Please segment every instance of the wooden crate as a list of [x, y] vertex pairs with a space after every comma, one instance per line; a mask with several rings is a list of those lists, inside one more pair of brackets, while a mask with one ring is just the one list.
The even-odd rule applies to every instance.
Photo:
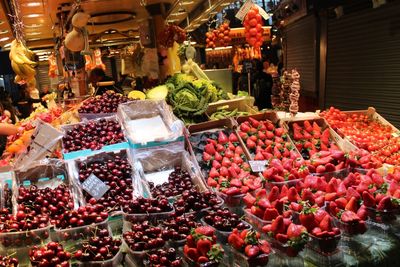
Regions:
[[248, 107], [253, 107], [255, 101], [254, 97], [245, 97], [241, 98], [228, 100], [224, 100], [212, 103], [210, 103], [206, 112], [206, 114], [210, 115], [217, 111], [219, 107], [224, 106], [229, 106], [228, 110], [233, 110], [236, 108], [241, 111], [246, 111], [244, 110]]
[[358, 114], [367, 115], [371, 121], [378, 121], [384, 125], [386, 125], [390, 126], [393, 130], [393, 132], [399, 132], [399, 130], [382, 116], [378, 113], [374, 107], [370, 107], [366, 110], [360, 110], [346, 111], [342, 111], [346, 114]]

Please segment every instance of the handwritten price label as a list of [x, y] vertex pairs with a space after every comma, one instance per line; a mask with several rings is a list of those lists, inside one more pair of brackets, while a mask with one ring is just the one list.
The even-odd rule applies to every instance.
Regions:
[[267, 160], [263, 160], [261, 161], [249, 161], [249, 164], [253, 172], [263, 172], [266, 168], [268, 164], [268, 162]]
[[97, 200], [101, 198], [110, 188], [110, 187], [100, 180], [97, 176], [92, 173], [82, 184], [82, 188], [93, 197]]
[[252, 0], [247, 0], [239, 10], [235, 16], [237, 18], [242, 21], [243, 21], [245, 17], [251, 8], [254, 4]]

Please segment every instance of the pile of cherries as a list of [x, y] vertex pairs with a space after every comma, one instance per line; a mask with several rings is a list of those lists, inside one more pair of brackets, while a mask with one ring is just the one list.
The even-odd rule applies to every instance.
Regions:
[[80, 113], [116, 113], [119, 104], [127, 102], [129, 100], [128, 97], [116, 93], [112, 91], [108, 91], [99, 96], [95, 96], [97, 97], [90, 98], [82, 104], [78, 111]]
[[17, 267], [19, 263], [18, 260], [18, 259], [8, 256], [1, 256], [0, 254], [0, 266], [5, 267]]
[[173, 248], [161, 248], [150, 252], [146, 254], [144, 262], [145, 266], [149, 266], [153, 267], [158, 266], [173, 267], [177, 267], [182, 266], [183, 263], [182, 258], [177, 256], [177, 251]]
[[155, 197], [163, 196], [167, 197], [172, 197], [180, 195], [183, 191], [191, 189], [194, 185], [193, 184], [190, 176], [188, 172], [183, 170], [179, 167], [175, 167], [175, 170], [170, 174], [168, 178], [168, 182], [156, 186], [155, 187], [153, 183], [149, 183], [151, 191], [152, 196]]
[[248, 225], [241, 220], [237, 214], [233, 213], [227, 208], [217, 208], [219, 209], [214, 209], [207, 211], [206, 212], [204, 218], [203, 217], [204, 222], [205, 222], [216, 229], [220, 231], [229, 232], [233, 231], [234, 228], [236, 228], [241, 231], [241, 230], [248, 229], [250, 225]]
[[153, 213], [169, 212], [173, 210], [173, 208], [169, 203], [168, 199], [161, 197], [157, 199], [150, 199], [142, 197], [137, 198], [130, 201], [126, 201], [123, 205], [123, 211], [128, 214], [142, 214]]
[[132, 183], [132, 168], [127, 159], [120, 155], [115, 155], [113, 160], [109, 159], [104, 161], [97, 160], [89, 163], [82, 162], [78, 164], [79, 172], [79, 180], [82, 184], [91, 174], [93, 174], [111, 188], [98, 200], [94, 199], [91, 195], [84, 191], [84, 194], [87, 202], [91, 204], [101, 204], [110, 212], [120, 210], [121, 203], [132, 199], [133, 190]]
[[131, 225], [131, 231], [126, 231], [128, 232], [123, 233], [123, 237], [126, 244], [134, 251], [139, 251], [150, 250], [158, 248], [163, 247], [168, 240], [162, 239], [162, 230], [160, 227], [152, 226], [148, 220], [143, 222], [137, 223]]
[[82, 262], [95, 261], [102, 261], [109, 260], [115, 257], [119, 251], [122, 243], [121, 239], [113, 239], [110, 235], [109, 231], [107, 229], [103, 229], [98, 232], [96, 236], [91, 237], [86, 241], [82, 243], [82, 249], [75, 252], [74, 257], [78, 260]]
[[30, 210], [30, 208], [24, 208], [24, 205], [19, 205], [16, 215], [11, 214], [11, 212], [6, 208], [0, 209], [0, 222], [1, 226], [0, 231], [2, 233], [6, 232], [25, 231], [43, 228], [47, 227], [49, 224], [49, 216], [42, 214], [38, 214], [34, 211]]
[[64, 184], [59, 184], [56, 188], [52, 189], [48, 187], [40, 189], [35, 185], [31, 185], [28, 187], [19, 186], [17, 200], [18, 204], [23, 204], [27, 209], [28, 207], [31, 209], [37, 214], [49, 215], [51, 219], [55, 219], [66, 211], [74, 209], [74, 203], [68, 186]]
[[50, 266], [50, 267], [54, 266], [65, 267], [70, 266], [69, 260], [71, 259], [71, 253], [64, 251], [63, 246], [56, 242], [51, 242], [43, 247], [39, 247], [35, 246], [30, 250], [29, 255], [32, 267], [39, 266]]
[[162, 237], [166, 240], [179, 241], [186, 240], [187, 236], [189, 235], [192, 228], [196, 228], [201, 225], [200, 224], [196, 222], [195, 217], [193, 214], [188, 214], [190, 215], [186, 215], [178, 216], [162, 222], [163, 229], [162, 233]]
[[76, 210], [67, 211], [60, 215], [56, 222], [56, 227], [60, 229], [64, 229], [89, 225], [93, 223], [100, 223], [104, 221], [108, 218], [108, 214], [105, 210], [104, 206], [100, 204], [96, 204], [94, 205], [89, 205], [80, 207]]
[[198, 191], [194, 188], [184, 191], [179, 199], [174, 203], [175, 207], [175, 211], [176, 215], [181, 215], [185, 213], [190, 212], [200, 211], [210, 207], [217, 207], [221, 204], [220, 200], [214, 192], [208, 191], [202, 193]]
[[103, 119], [97, 120], [92, 120], [84, 124], [82, 123], [76, 125], [71, 129], [67, 131], [63, 138], [64, 153], [82, 150], [86, 149], [97, 150], [101, 149], [105, 145], [116, 144], [124, 141], [124, 135], [121, 128], [120, 124], [114, 119]]

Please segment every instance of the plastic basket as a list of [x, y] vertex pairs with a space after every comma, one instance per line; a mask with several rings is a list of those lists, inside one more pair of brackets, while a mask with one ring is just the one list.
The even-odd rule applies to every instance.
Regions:
[[118, 253], [111, 259], [103, 261], [92, 261], [84, 262], [78, 261], [76, 262], [77, 266], [86, 267], [115, 267], [120, 266], [121, 263], [123, 258], [123, 254], [121, 250], [121, 248]]

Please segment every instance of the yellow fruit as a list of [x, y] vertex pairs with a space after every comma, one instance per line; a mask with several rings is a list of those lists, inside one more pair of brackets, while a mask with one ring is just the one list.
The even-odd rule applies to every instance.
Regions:
[[135, 99], [144, 100], [146, 99], [146, 95], [142, 92], [137, 90], [135, 90], [131, 91], [128, 95], [128, 98]]

